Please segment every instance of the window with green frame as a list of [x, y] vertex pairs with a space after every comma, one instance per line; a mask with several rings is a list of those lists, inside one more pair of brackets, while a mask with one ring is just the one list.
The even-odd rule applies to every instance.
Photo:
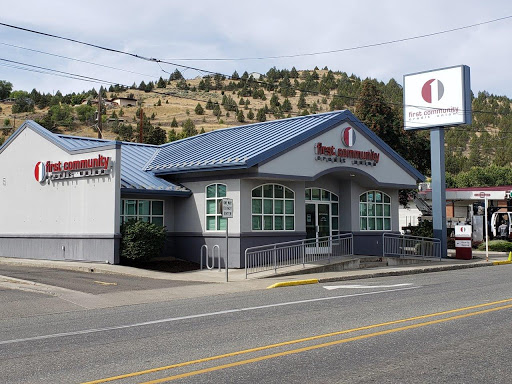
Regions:
[[129, 221], [130, 220], [139, 220], [156, 224], [164, 227], [164, 200], [150, 200], [128, 199], [121, 199], [121, 224]]
[[380, 191], [372, 190], [374, 191], [368, 191], [360, 195], [359, 211], [360, 223], [360, 230], [364, 231], [381, 230], [391, 230], [391, 200], [388, 195]]
[[227, 187], [223, 184], [211, 184], [206, 187], [206, 231], [225, 231], [227, 223], [227, 218], [222, 218], [221, 203], [222, 198], [226, 198]]
[[294, 192], [290, 189], [284, 186], [276, 184], [265, 184], [257, 187], [252, 190], [252, 230], [257, 231], [261, 230], [268, 231], [291, 231], [295, 230], [294, 223], [295, 216], [294, 207], [295, 202], [294, 197]]

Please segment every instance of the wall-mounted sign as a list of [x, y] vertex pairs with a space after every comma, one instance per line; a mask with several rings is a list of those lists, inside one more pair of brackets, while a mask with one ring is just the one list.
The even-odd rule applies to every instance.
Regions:
[[35, 165], [34, 174], [36, 181], [43, 183], [47, 180], [56, 180], [88, 177], [106, 175], [111, 173], [112, 163], [111, 157], [106, 157], [99, 154], [97, 158], [55, 162], [49, 161], [43, 161], [39, 162]]
[[335, 162], [344, 163], [348, 160], [353, 164], [370, 165], [375, 166], [379, 161], [380, 153], [371, 150], [365, 151], [343, 148], [338, 148], [334, 146], [325, 146], [320, 142], [314, 144], [315, 160], [337, 163]]
[[406, 75], [404, 75], [404, 130], [424, 129], [434, 127], [450, 126], [471, 123], [470, 70], [468, 66], [463, 65]]

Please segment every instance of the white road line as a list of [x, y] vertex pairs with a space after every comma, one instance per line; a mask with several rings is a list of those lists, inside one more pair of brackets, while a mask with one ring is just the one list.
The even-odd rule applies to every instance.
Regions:
[[177, 321], [215, 316], [263, 309], [308, 303], [333, 300], [354, 297], [388, 293], [392, 292], [415, 289], [420, 287], [404, 287], [402, 288], [392, 289], [380, 291], [361, 293], [319, 298], [272, 304], [260, 306], [233, 309], [208, 313], [169, 318], [131, 324], [107, 327], [52, 334], [16, 339], [0, 341], [0, 345], [3, 345], [34, 341], [80, 335], [95, 333], [132, 328]]
[[343, 288], [348, 289], [361, 289], [392, 288], [408, 286], [414, 285], [411, 283], [401, 283], [403, 284], [383, 285], [357, 285], [359, 284], [353, 285], [346, 285], [328, 286], [324, 286], [324, 288], [328, 290], [343, 289]]

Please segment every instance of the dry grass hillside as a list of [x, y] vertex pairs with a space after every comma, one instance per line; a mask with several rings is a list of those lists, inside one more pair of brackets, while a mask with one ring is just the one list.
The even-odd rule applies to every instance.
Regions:
[[[187, 91], [177, 88], [178, 81], [171, 81], [163, 88], [156, 88], [151, 92], [147, 92], [131, 89], [119, 93], [107, 92], [108, 99], [113, 96], [128, 97], [132, 94], [142, 108], [147, 117], [155, 116], [151, 119], [152, 126], [158, 126], [167, 131], [171, 130], [171, 123], [175, 117], [179, 125], [175, 132], [180, 132], [182, 123], [190, 118], [194, 123], [198, 131], [210, 131], [215, 129], [257, 122], [256, 117], [252, 120], [247, 117], [251, 109], [255, 116], [258, 110], [270, 105], [270, 100], [274, 92], [261, 87], [265, 94], [265, 100], [248, 97], [243, 97], [244, 100], [249, 100], [249, 105], [239, 105], [240, 97], [237, 90], [233, 91], [210, 90], [209, 92], [201, 91]], [[7, 127], [17, 127], [24, 121], [28, 119], [36, 120], [41, 119], [48, 113], [48, 108], [40, 109], [36, 107], [34, 112], [12, 114], [12, 104], [5, 102], [0, 102], [0, 127], [3, 132], [4, 139], [14, 130]], [[212, 110], [207, 110], [205, 107], [208, 100], [221, 104], [224, 95], [231, 96], [245, 115], [245, 122], [237, 121], [236, 111], [227, 112], [221, 105], [221, 116], [215, 116]], [[106, 116], [110, 117], [113, 112], [123, 120], [125, 124], [131, 124], [135, 131], [138, 127], [138, 117], [135, 116], [138, 106], [125, 107], [113, 106], [107, 106]], [[97, 132], [93, 124], [81, 124], [76, 117], [71, 127], [61, 126], [57, 127], [60, 132], [77, 136], [92, 137], [97, 137]], [[324, 112], [329, 110], [329, 103], [336, 90], [332, 90], [330, 95], [310, 94], [305, 96], [309, 108], [315, 104], [313, 112]], [[304, 110], [297, 107], [300, 91], [293, 97], [288, 97], [292, 107], [292, 111], [284, 112], [284, 116], [297, 116]], [[111, 130], [112, 126], [108, 122], [104, 124], [103, 137], [107, 139], [115, 139], [117, 135]], [[191, 89], [198, 88], [201, 78], [185, 80]], [[205, 111], [203, 115], [195, 114], [195, 108], [199, 102]], [[316, 70], [320, 78], [329, 71], [326, 70]], [[266, 116], [266, 120], [272, 120], [277, 118], [269, 112]], [[280, 103], [286, 99], [278, 93]], [[232, 80], [226, 79], [222, 84], [226, 85]], [[340, 77], [337, 73], [336, 78]], [[302, 81], [299, 77], [298, 81]]]

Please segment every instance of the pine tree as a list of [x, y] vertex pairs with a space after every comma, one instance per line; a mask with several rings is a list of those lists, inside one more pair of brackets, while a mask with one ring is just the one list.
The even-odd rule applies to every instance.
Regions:
[[195, 108], [195, 113], [198, 115], [202, 115], [204, 114], [204, 110], [200, 103], [198, 103]]
[[243, 122], [241, 123], [245, 122], [245, 118], [244, 114], [242, 110], [239, 110], [236, 117], [238, 122]]
[[266, 117], [265, 110], [263, 108], [258, 110], [256, 118], [258, 121], [262, 122], [266, 121]]
[[178, 127], [178, 123], [175, 117], [173, 117], [173, 119], [171, 123], [171, 127]]
[[198, 134], [197, 130], [195, 127], [195, 123], [194, 125], [193, 121], [189, 118], [184, 122], [182, 132], [184, 136], [185, 137], [189, 137], [194, 136]]
[[306, 100], [304, 94], [305, 93], [301, 93], [299, 97], [299, 99], [297, 105], [298, 108], [301, 109], [305, 108], [307, 105]]

